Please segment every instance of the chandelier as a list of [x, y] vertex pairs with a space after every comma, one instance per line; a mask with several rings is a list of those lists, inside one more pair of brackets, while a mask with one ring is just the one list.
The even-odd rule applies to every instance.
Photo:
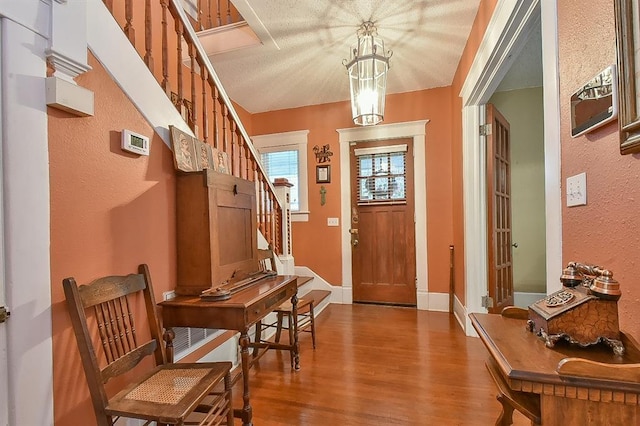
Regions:
[[387, 73], [389, 66], [389, 60], [392, 55], [392, 51], [387, 51], [385, 56], [383, 40], [377, 36], [377, 30], [372, 21], [365, 21], [357, 32], [357, 46], [352, 46], [350, 60], [343, 60], [343, 64], [347, 69], [349, 75], [352, 115], [355, 124], [364, 126], [377, 124], [383, 120], [384, 116]]

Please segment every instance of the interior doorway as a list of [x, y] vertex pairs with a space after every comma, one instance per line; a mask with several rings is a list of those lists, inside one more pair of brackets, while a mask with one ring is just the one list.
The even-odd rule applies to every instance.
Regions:
[[465, 318], [464, 327], [468, 335], [475, 335], [467, 314], [473, 312], [487, 312], [481, 301], [487, 290], [487, 219], [486, 151], [485, 138], [477, 131], [485, 121], [485, 105], [525, 44], [530, 34], [537, 26], [541, 24], [544, 104], [544, 141], [545, 197], [546, 285], [547, 292], [554, 291], [558, 274], [550, 272], [561, 268], [561, 219], [559, 121], [557, 46], [557, 1], [542, 2], [535, 0], [530, 2], [506, 3], [496, 8], [461, 92], [463, 103], [463, 189], [465, 240], [465, 304], [458, 316]]

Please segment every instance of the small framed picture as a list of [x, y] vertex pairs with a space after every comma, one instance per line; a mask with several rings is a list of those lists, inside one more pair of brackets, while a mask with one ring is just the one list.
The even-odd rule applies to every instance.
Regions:
[[317, 166], [316, 167], [316, 183], [330, 183], [331, 181], [331, 174], [330, 165], [319, 165]]
[[212, 147], [205, 143], [196, 140], [195, 143], [196, 143], [197, 161], [197, 170], [201, 171], [205, 169], [214, 169], [213, 160]]
[[195, 142], [193, 137], [175, 127], [170, 126], [171, 137], [172, 141], [175, 168], [182, 171], [189, 172], [198, 171]]

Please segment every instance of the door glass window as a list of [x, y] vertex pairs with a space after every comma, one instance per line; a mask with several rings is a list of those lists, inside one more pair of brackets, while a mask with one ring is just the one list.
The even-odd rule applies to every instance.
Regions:
[[357, 177], [358, 199], [358, 204], [364, 204], [380, 202], [402, 202], [406, 203], [406, 161], [405, 163], [406, 152], [393, 152], [365, 154], [356, 156], [357, 168]]

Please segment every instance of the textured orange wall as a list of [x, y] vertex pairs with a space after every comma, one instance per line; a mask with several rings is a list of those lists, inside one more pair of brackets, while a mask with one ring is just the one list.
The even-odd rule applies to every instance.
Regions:
[[[563, 237], [563, 264], [573, 260], [597, 264], [612, 270], [615, 277], [620, 283], [623, 294], [619, 304], [621, 328], [632, 333], [636, 338], [640, 338], [640, 325], [634, 315], [640, 307], [640, 281], [638, 277], [640, 265], [637, 259], [640, 252], [640, 239], [637, 228], [640, 205], [640, 154], [620, 156], [617, 122], [610, 123], [592, 132], [574, 139], [570, 137], [570, 109], [569, 100], [572, 92], [608, 65], [616, 62], [614, 13], [613, 2], [606, 0], [593, 0], [586, 9], [581, 0], [563, 0], [558, 3], [559, 59], [561, 120], [562, 166], [562, 183], [564, 188], [566, 178], [585, 171], [587, 178], [587, 205], [578, 207], [563, 207], [562, 217]], [[566, 205], [564, 190], [562, 204]]]
[[[92, 56], [89, 64], [94, 68], [77, 79], [80, 85], [95, 92], [95, 117], [79, 118], [55, 109], [49, 109], [49, 139], [51, 199], [51, 260], [55, 426], [95, 424], [87, 386], [64, 300], [61, 282], [64, 277], [74, 276], [81, 284], [103, 275], [126, 274], [137, 271], [137, 264], [149, 263], [157, 298], [161, 300], [161, 293], [175, 287], [175, 195], [172, 153]], [[127, 153], [120, 149], [121, 132], [124, 128], [149, 136], [151, 140], [151, 152], [149, 158]], [[112, 389], [120, 384], [110, 383]]]
[[[293, 252], [297, 264], [309, 267], [333, 285], [342, 285], [341, 269], [342, 261], [340, 228], [331, 228], [326, 225], [328, 217], [339, 217], [341, 221], [346, 220], [340, 216], [340, 176], [339, 172], [340, 156], [337, 129], [353, 127], [348, 101], [256, 114], [252, 116], [253, 135], [309, 129], [309, 204], [311, 212], [309, 222], [297, 222], [293, 224]], [[385, 124], [424, 119], [431, 120], [426, 128], [427, 190], [427, 206], [416, 206], [417, 210], [427, 208], [428, 226], [427, 224], [429, 275], [429, 292], [448, 292], [448, 247], [452, 240], [451, 197], [451, 169], [450, 133], [451, 125], [450, 111], [451, 93], [450, 88], [438, 88], [429, 90], [387, 96]], [[315, 183], [315, 157], [311, 148], [316, 145], [328, 144], [334, 154], [331, 160], [332, 183], [325, 186], [327, 190], [327, 204], [320, 206], [320, 186]]]
[[462, 133], [462, 100], [459, 96], [461, 90], [467, 76], [494, 10], [497, 0], [483, 0], [480, 4], [468, 39], [452, 83], [452, 107], [450, 112], [452, 119], [452, 151], [451, 155], [452, 161], [452, 190], [453, 242], [455, 249], [455, 293], [462, 304], [466, 304], [465, 296], [464, 271], [464, 227], [463, 182]]

